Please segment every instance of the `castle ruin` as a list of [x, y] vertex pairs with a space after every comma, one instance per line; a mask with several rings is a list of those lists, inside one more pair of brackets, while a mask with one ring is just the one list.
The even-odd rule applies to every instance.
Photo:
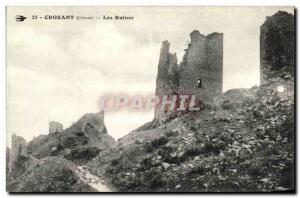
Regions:
[[26, 156], [27, 151], [26, 148], [26, 141], [25, 139], [21, 137], [16, 135], [17, 134], [13, 134], [12, 137], [12, 141], [11, 148], [9, 156], [9, 160], [8, 165], [9, 172], [13, 172], [17, 165], [18, 161], [19, 160], [21, 156]]
[[[178, 66], [176, 54], [170, 53], [170, 43], [167, 41], [163, 41], [160, 53], [157, 78], [156, 83], [156, 95], [160, 97], [164, 95], [194, 95], [197, 97], [197, 101], [201, 101], [203, 103], [208, 103], [215, 97], [222, 93], [223, 81], [223, 33], [213, 33], [206, 36], [201, 34], [198, 30], [195, 30], [190, 33], [191, 40], [179, 65]], [[158, 108], [155, 111], [155, 118], [160, 118], [168, 114], [173, 113]]]
[[283, 77], [287, 75], [294, 76], [295, 58], [295, 38], [294, 17], [293, 15], [283, 11], [280, 11], [268, 18], [260, 28], [260, 84], [266, 84], [270, 78], [279, 77]]
[[49, 133], [51, 133], [62, 132], [63, 130], [63, 125], [61, 123], [54, 121], [50, 121], [49, 124]]

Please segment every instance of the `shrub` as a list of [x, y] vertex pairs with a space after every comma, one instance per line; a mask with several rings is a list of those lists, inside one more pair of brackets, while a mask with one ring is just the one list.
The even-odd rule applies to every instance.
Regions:
[[188, 174], [192, 175], [193, 174], [200, 175], [204, 175], [207, 170], [203, 165], [199, 165], [199, 166], [194, 167]]
[[173, 156], [170, 155], [166, 156], [163, 160], [168, 163], [173, 164], [179, 164], [186, 160], [186, 158], [177, 156]]
[[225, 100], [221, 105], [222, 108], [226, 110], [233, 109], [234, 109], [234, 105], [228, 100]]
[[224, 142], [220, 141], [216, 142], [209, 142], [205, 143], [204, 147], [203, 148], [203, 153], [209, 154], [211, 153], [215, 154], [219, 154], [221, 150], [224, 150], [226, 146], [226, 144]]
[[167, 137], [163, 136], [162, 137], [155, 139], [150, 142], [147, 142], [145, 145], [146, 152], [151, 152], [155, 150], [161, 146], [165, 145], [168, 141]]
[[75, 132], [75, 135], [81, 137], [86, 135], [82, 132]]
[[200, 146], [201, 145], [195, 144], [192, 145], [186, 149], [186, 150], [183, 155], [183, 156], [188, 158], [191, 157], [197, 156], [201, 154], [202, 154], [202, 150]]
[[168, 137], [172, 137], [178, 135], [178, 132], [174, 131], [168, 131], [164, 134]]
[[116, 158], [112, 160], [111, 163], [112, 166], [117, 166], [120, 162], [120, 158]]
[[[162, 174], [161, 172], [155, 169], [151, 169], [147, 175], [148, 175], [150, 179], [149, 183], [151, 191], [152, 190], [154, 190], [164, 185], [164, 183], [165, 183], [163, 179]], [[146, 180], [145, 182], [147, 182]]]
[[168, 156], [174, 149], [173, 147], [167, 146], [163, 146], [158, 150], [157, 154], [158, 152], [158, 155], [162, 156], [164, 158]]
[[144, 158], [141, 163], [141, 165], [140, 169], [142, 170], [146, 170], [150, 169], [153, 165], [152, 163], [152, 159], [150, 158]]
[[159, 147], [166, 144], [168, 141], [169, 140], [165, 137], [163, 136], [157, 139], [152, 140], [151, 144], [155, 147]]

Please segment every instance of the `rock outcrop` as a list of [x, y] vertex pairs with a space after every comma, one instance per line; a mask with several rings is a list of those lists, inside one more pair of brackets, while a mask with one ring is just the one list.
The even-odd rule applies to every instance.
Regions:
[[115, 140], [111, 136], [107, 134], [107, 130], [105, 125], [104, 122], [104, 111], [100, 111], [102, 112], [94, 113], [89, 113], [84, 115], [74, 124], [69, 128], [65, 130], [67, 131], [76, 132], [81, 132], [86, 136], [88, 140], [90, 145], [101, 149], [105, 149], [116, 144]]
[[[37, 137], [28, 143], [27, 149], [30, 154], [37, 158], [42, 158], [48, 156], [53, 156], [62, 155], [69, 159], [75, 159], [74, 156], [81, 156], [84, 160], [91, 159], [96, 154], [100, 151], [116, 145], [116, 141], [111, 136], [107, 134], [107, 130], [105, 126], [104, 119], [104, 112], [97, 113], [89, 113], [84, 115], [76, 122], [62, 132], [58, 133], [50, 133], [47, 135], [41, 135]], [[85, 152], [90, 152], [94, 155], [83, 156]]]
[[84, 115], [78, 120], [76, 124], [83, 132], [88, 133], [90, 128], [92, 128], [99, 132], [99, 134], [107, 134], [107, 130], [104, 124], [104, 111], [100, 111], [102, 112], [94, 113], [88, 113]]
[[13, 135], [11, 150], [7, 149], [9, 164], [8, 162], [7, 190], [10, 192], [94, 192], [97, 190], [81, 178], [78, 174], [77, 166], [85, 164], [92, 160], [101, 152], [107, 149], [112, 148], [116, 145], [115, 140], [107, 134], [107, 130], [104, 123], [104, 112], [90, 113], [83, 116], [75, 123], [62, 132], [62, 127], [58, 122], [50, 124], [51, 128], [49, 135], [41, 135], [35, 138], [27, 144], [23, 138]]
[[49, 133], [62, 132], [63, 130], [63, 125], [61, 123], [54, 121], [50, 121], [49, 124]]

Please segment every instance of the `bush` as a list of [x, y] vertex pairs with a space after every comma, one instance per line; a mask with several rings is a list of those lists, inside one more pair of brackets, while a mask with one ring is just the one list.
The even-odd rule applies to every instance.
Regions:
[[[221, 136], [221, 138], [216, 138], [212, 139], [215, 141], [210, 140], [206, 140], [204, 146], [198, 151], [199, 153], [208, 155], [211, 154], [217, 154], [221, 153], [219, 152], [226, 149], [226, 145], [233, 141], [232, 140], [227, 142], [226, 140], [228, 139], [228, 138]], [[189, 151], [192, 153], [197, 153], [196, 147], [193, 152], [193, 150]]]
[[151, 144], [155, 147], [157, 148], [164, 145], [168, 142], [168, 139], [165, 137], [163, 136], [157, 139], [152, 140]]
[[199, 146], [201, 145], [195, 144], [194, 144], [189, 147], [187, 149], [184, 153], [183, 156], [188, 158], [191, 157], [197, 156], [201, 154], [203, 153], [201, 152], [203, 152], [201, 147]]
[[168, 156], [173, 150], [174, 152], [174, 148], [169, 146], [163, 146], [158, 150], [157, 154], [163, 157], [164, 158]]
[[75, 132], [75, 135], [81, 137], [86, 135], [82, 132]]
[[120, 158], [116, 158], [112, 160], [111, 163], [112, 166], [115, 166], [119, 165], [120, 161]]
[[225, 100], [221, 105], [222, 108], [226, 110], [234, 109], [234, 105], [228, 100]]
[[168, 163], [173, 164], [179, 164], [186, 160], [186, 158], [177, 156], [173, 156], [167, 155], [169, 156], [166, 156], [163, 160]]
[[200, 175], [204, 175], [205, 174], [207, 170], [203, 165], [200, 165], [195, 167], [187, 174], [193, 175], [192, 174]]
[[169, 139], [168, 141], [167, 137], [163, 136], [162, 137], [155, 139], [150, 142], [148, 142], [145, 144], [145, 148], [146, 152], [151, 152], [164, 145], [167, 143], [168, 143]]
[[168, 131], [164, 134], [168, 137], [173, 137], [178, 135], [178, 132], [174, 131]]
[[152, 159], [150, 158], [144, 158], [141, 163], [141, 165], [140, 169], [142, 170], [146, 170], [150, 169], [153, 165], [152, 163]]
[[155, 169], [151, 169], [147, 175], [150, 176], [145, 178], [150, 178], [150, 189], [153, 190], [154, 190], [164, 185], [164, 183], [165, 183], [163, 179], [162, 174], [161, 172]]
[[100, 151], [101, 150], [96, 147], [91, 147], [87, 148], [77, 148], [70, 151], [72, 152], [64, 156], [67, 159], [73, 161], [89, 161], [91, 160], [99, 154]]

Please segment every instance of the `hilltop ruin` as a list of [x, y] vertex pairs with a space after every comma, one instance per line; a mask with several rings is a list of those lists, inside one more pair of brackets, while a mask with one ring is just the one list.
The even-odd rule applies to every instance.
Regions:
[[[176, 53], [174, 54], [170, 53], [170, 43], [167, 41], [163, 41], [160, 53], [157, 78], [156, 83], [156, 95], [160, 97], [164, 95], [196, 95], [198, 101], [208, 103], [212, 99], [222, 93], [223, 83], [223, 33], [213, 33], [206, 36], [201, 34], [198, 30], [195, 30], [190, 33], [191, 40], [179, 65], [178, 66]], [[160, 118], [172, 113], [161, 109], [156, 109], [155, 114], [155, 118]]]
[[295, 34], [294, 17], [293, 15], [283, 11], [280, 11], [270, 17], [268, 17], [264, 23], [260, 28], [260, 84], [264, 84], [268, 82], [270, 78], [279, 77], [281, 78], [287, 75], [294, 77], [295, 57]]

